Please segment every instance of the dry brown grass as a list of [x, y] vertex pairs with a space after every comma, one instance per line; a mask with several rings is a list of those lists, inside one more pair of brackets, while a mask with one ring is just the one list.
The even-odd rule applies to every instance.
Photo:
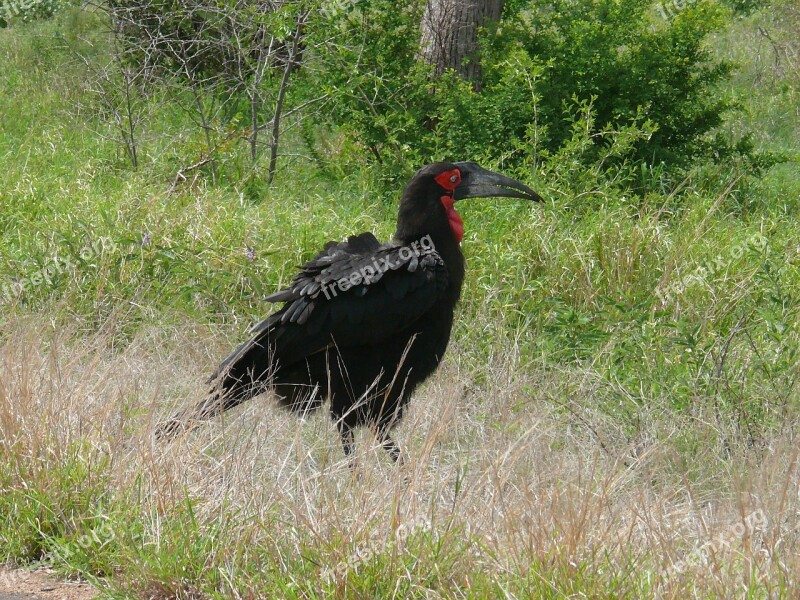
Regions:
[[[113, 584], [144, 597], [201, 597], [211, 589], [233, 597], [297, 596], [384, 597], [456, 597], [506, 593], [508, 597], [790, 597], [800, 584], [798, 446], [791, 433], [777, 435], [758, 450], [732, 446], [711, 410], [680, 418], [655, 397], [641, 412], [639, 431], [631, 433], [595, 408], [613, 386], [581, 367], [549, 372], [521, 363], [510, 348], [485, 367], [485, 382], [474, 384], [455, 347], [435, 379], [418, 393], [396, 435], [411, 459], [402, 469], [394, 469], [368, 434], [359, 438], [358, 468], [347, 467], [332, 423], [322, 415], [300, 422], [262, 398], [167, 445], [156, 446], [151, 435], [156, 421], [178, 405], [190, 404], [203, 391], [201, 380], [230, 344], [197, 325], [141, 333], [124, 348], [114, 348], [112, 330], [86, 336], [70, 327], [30, 320], [5, 326], [0, 351], [0, 456], [7, 465], [0, 498], [30, 489], [64, 507], [64, 465], [76, 457], [87, 466], [87, 480], [80, 484], [99, 498], [86, 512], [107, 510], [115, 532], [115, 542], [94, 551], [104, 553]], [[75, 510], [61, 514], [64, 535], [81, 530], [81, 515]], [[0, 542], [9, 542], [15, 515], [0, 516]], [[185, 513], [191, 497], [194, 529], [174, 526]], [[325, 570], [349, 561], [352, 565], [324, 578]], [[366, 550], [379, 554], [363, 560]]]

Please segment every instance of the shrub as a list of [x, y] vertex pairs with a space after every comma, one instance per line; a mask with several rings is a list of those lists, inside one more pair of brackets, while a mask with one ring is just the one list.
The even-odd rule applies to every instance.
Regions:
[[[336, 92], [338, 105], [327, 117], [362, 143], [376, 159], [388, 165], [467, 156], [508, 166], [533, 163], [557, 153], [574, 139], [574, 122], [582, 120], [580, 106], [591, 105], [590, 146], [582, 150], [583, 164], [603, 159], [605, 166], [622, 162], [677, 171], [701, 161], [728, 161], [732, 155], [754, 154], [752, 146], [713, 134], [734, 105], [718, 87], [728, 79], [733, 64], [715, 59], [706, 45], [709, 36], [729, 23], [730, 10], [704, 0], [697, 0], [666, 20], [657, 15], [650, 0], [551, 0], [547, 3], [510, 2], [500, 26], [484, 30], [482, 52], [483, 79], [477, 86], [448, 73], [433, 81], [430, 70], [418, 61], [418, 10], [396, 11], [390, 3], [379, 1], [335, 15], [332, 25], [341, 32], [327, 59], [327, 68], [317, 72], [314, 88], [324, 87]], [[646, 131], [610, 155], [606, 146], [609, 133]]]

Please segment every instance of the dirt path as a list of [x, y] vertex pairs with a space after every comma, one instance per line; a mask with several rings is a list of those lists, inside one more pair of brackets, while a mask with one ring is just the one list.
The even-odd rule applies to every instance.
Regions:
[[90, 600], [98, 597], [98, 592], [87, 583], [66, 581], [61, 577], [57, 576], [51, 569], [38, 569], [34, 571], [22, 569], [11, 569], [0, 565], [0, 600]]

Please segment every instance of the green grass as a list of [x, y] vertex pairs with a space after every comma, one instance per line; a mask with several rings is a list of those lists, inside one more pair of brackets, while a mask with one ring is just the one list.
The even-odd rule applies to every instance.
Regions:
[[[285, 157], [272, 187], [249, 172], [243, 146], [221, 154], [219, 186], [204, 171], [170, 192], [177, 170], [198, 160], [199, 137], [167, 101], [154, 102], [143, 136], [142, 165], [134, 172], [92, 111], [75, 48], [88, 53], [86, 42], [100, 36], [93, 16], [71, 9], [51, 21], [0, 30], [0, 431], [0, 562], [48, 562], [64, 572], [91, 578], [112, 597], [416, 597], [645, 598], [723, 597], [788, 598], [798, 583], [797, 481], [798, 353], [800, 167], [796, 70], [776, 69], [751, 49], [760, 26], [789, 49], [793, 31], [769, 9], [740, 20], [716, 43], [719, 52], [741, 64], [730, 91], [744, 106], [724, 127], [752, 133], [758, 147], [787, 157], [758, 180], [732, 169], [697, 168], [676, 193], [633, 195], [599, 174], [573, 173], [562, 156], [543, 167], [534, 184], [548, 201], [540, 207], [502, 199], [463, 203], [468, 275], [444, 372], [417, 394], [400, 436], [413, 458], [406, 472], [391, 471], [364, 436], [357, 476], [344, 466], [331, 425], [321, 416], [299, 424], [262, 401], [168, 448], [154, 447], [150, 435], [157, 418], [202, 393], [201, 381], [253, 322], [271, 310], [262, 299], [292, 277], [295, 268], [329, 240], [368, 230], [385, 239], [393, 232], [397, 197], [374, 166], [349, 164], [332, 175], [305, 159]], [[669, 577], [665, 574], [721, 535], [727, 544]], [[768, 517], [768, 527], [742, 534], [735, 526], [758, 509]], [[401, 538], [396, 531], [422, 519], [430, 523]]]
[[[403, 472], [391, 471], [379, 449], [362, 438], [359, 470], [353, 473], [342, 459], [335, 432], [323, 416], [301, 423], [262, 401], [231, 417], [223, 430], [210, 426], [168, 448], [153, 447], [150, 430], [161, 393], [186, 400], [201, 389], [192, 365], [208, 364], [225, 342], [206, 333], [162, 327], [141, 331], [125, 349], [108, 353], [108, 333], [79, 338], [58, 326], [35, 338], [36, 323], [15, 325], [0, 353], [0, 367], [10, 376], [0, 397], [0, 421], [3, 425], [0, 542], [4, 558], [22, 562], [45, 560], [64, 572], [88, 577], [114, 597], [430, 597], [489, 597], [505, 593], [518, 597], [684, 597], [694, 591], [711, 598], [737, 581], [745, 581], [754, 597], [787, 597], [795, 579], [797, 538], [790, 521], [798, 498], [785, 490], [796, 475], [797, 448], [775, 435], [771, 451], [760, 457], [719, 439], [711, 410], [690, 417], [642, 415], [644, 431], [638, 448], [627, 447], [626, 435], [600, 411], [580, 403], [606, 391], [587, 369], [522, 369], [511, 349], [488, 364], [482, 389], [468, 389], [470, 376], [451, 364], [415, 404], [401, 432], [412, 459]], [[740, 530], [756, 510], [766, 517]], [[714, 554], [700, 549], [717, 543]]]

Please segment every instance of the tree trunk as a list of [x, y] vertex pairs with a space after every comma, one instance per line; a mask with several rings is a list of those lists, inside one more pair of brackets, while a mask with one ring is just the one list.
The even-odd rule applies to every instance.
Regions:
[[421, 48], [424, 59], [435, 66], [437, 76], [450, 68], [464, 79], [473, 82], [476, 87], [480, 87], [481, 69], [478, 51], [478, 29], [490, 21], [498, 21], [502, 15], [503, 0], [427, 0], [421, 24]]

